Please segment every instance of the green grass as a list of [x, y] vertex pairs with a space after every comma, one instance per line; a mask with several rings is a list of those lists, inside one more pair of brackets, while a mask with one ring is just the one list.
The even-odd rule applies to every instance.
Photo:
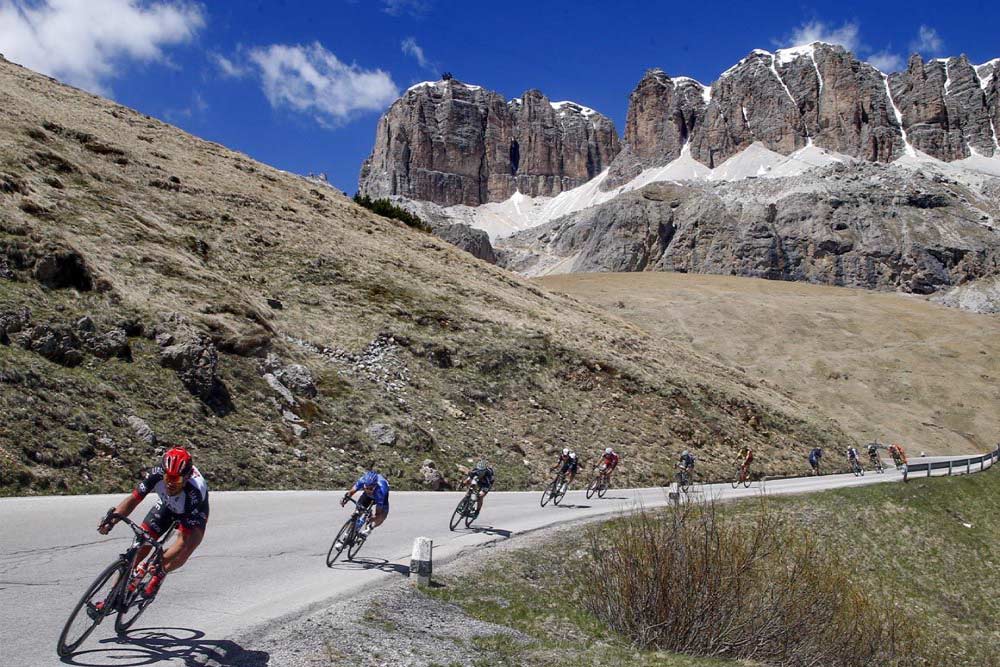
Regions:
[[426, 594], [439, 600], [456, 604], [477, 619], [515, 629], [531, 639], [526, 642], [518, 642], [503, 634], [476, 639], [477, 648], [482, 652], [481, 665], [529, 665], [541, 667], [555, 667], [567, 664], [579, 666], [627, 664], [643, 667], [694, 667], [749, 666], [755, 663], [692, 657], [656, 651], [639, 651], [609, 631], [595, 618], [584, 610], [572, 593], [571, 568], [580, 561], [576, 555], [583, 543], [574, 536], [571, 540], [558, 539], [537, 548], [520, 550], [493, 558], [485, 570], [473, 576], [435, 578], [444, 586], [422, 589]]
[[[834, 559], [852, 568], [851, 578], [871, 593], [872, 599], [897, 602], [925, 638], [932, 638], [941, 654], [924, 656], [929, 666], [974, 665], [986, 667], [1000, 665], [995, 649], [1000, 640], [994, 620], [1000, 612], [1000, 474], [994, 471], [967, 477], [918, 479], [906, 484], [888, 484], [768, 500], [768, 509], [778, 513], [788, 524], [805, 528]], [[424, 590], [438, 600], [455, 603], [476, 618], [512, 628], [531, 638], [522, 644], [500, 636], [479, 640], [485, 664], [576, 665], [628, 664], [667, 667], [751, 664], [747, 663], [638, 650], [587, 612], [574, 589], [586, 567], [587, 531], [562, 534], [544, 544], [493, 556], [477, 574], [441, 578], [442, 587]], [[757, 503], [725, 505], [724, 514], [750, 519], [762, 510]], [[605, 523], [594, 530], [614, 529]]]
[[993, 470], [967, 477], [916, 479], [906, 484], [886, 484], [773, 500], [773, 506], [789, 517], [805, 525], [818, 538], [853, 564], [856, 578], [880, 594], [894, 594], [923, 627], [925, 635], [936, 638], [944, 654], [941, 665], [1000, 665], [996, 651], [1000, 638], [994, 620], [1000, 613], [1000, 474]]

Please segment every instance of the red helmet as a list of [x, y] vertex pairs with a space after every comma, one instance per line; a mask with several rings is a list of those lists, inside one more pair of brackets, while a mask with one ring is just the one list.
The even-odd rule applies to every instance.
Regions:
[[165, 452], [162, 459], [162, 466], [166, 475], [174, 475], [185, 476], [190, 473], [193, 467], [191, 455], [184, 448], [176, 447]]

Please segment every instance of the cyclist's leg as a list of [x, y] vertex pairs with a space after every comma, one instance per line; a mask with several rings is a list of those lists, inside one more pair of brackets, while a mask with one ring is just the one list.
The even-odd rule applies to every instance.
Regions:
[[[155, 539], [168, 530], [175, 520], [174, 515], [162, 502], [158, 502], [154, 507], [150, 509], [141, 523], [141, 527], [144, 529]], [[136, 563], [141, 563], [149, 553], [152, 548], [148, 545], [143, 545], [138, 552]]]
[[477, 516], [480, 513], [484, 503], [484, 497], [488, 494], [490, 489], [488, 488], [481, 489], [477, 495], [477, 505], [476, 512]]
[[185, 523], [179, 523], [178, 530], [178, 536], [164, 552], [163, 564], [165, 572], [170, 572], [178, 569], [184, 565], [203, 540], [206, 528], [202, 525], [185, 525]]
[[371, 523], [373, 528], [380, 526], [387, 518], [389, 511], [389, 503], [387, 499], [384, 505], [376, 505], [375, 513]]

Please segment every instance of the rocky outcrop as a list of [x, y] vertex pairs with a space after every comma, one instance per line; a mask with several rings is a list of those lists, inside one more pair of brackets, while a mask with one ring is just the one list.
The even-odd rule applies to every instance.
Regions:
[[448, 242], [480, 259], [492, 264], [496, 263], [497, 259], [488, 235], [484, 230], [475, 229], [468, 225], [459, 223], [450, 224], [431, 225], [433, 233]]
[[745, 181], [712, 185], [654, 184], [503, 241], [500, 263], [532, 274], [561, 262], [562, 271], [669, 271], [737, 275], [929, 294], [1000, 272], [1000, 209], [957, 183], [923, 176], [895, 167], [859, 163], [827, 167], [793, 179]]
[[497, 93], [451, 79], [420, 84], [409, 89], [379, 120], [374, 150], [361, 169], [359, 193], [373, 197], [399, 196], [447, 205], [462, 204], [473, 206], [488, 202], [503, 201], [518, 191], [531, 196], [550, 196], [581, 185], [605, 169], [619, 151], [619, 140], [613, 124], [606, 116], [571, 102], [552, 103], [539, 91], [531, 89], [509, 103]]
[[679, 157], [686, 144], [693, 158], [711, 169], [756, 142], [785, 156], [810, 144], [861, 160], [889, 162], [915, 149], [947, 162], [975, 155], [1000, 155], [995, 130], [999, 116], [995, 60], [976, 68], [963, 56], [926, 62], [914, 54], [906, 71], [886, 76], [841, 47], [819, 43], [772, 52], [756, 50], [720, 76], [709, 88], [686, 77], [671, 77], [659, 70], [649, 70], [630, 96], [623, 149], [612, 164], [608, 179], [601, 186], [606, 190], [620, 186], [646, 168], [663, 165]]

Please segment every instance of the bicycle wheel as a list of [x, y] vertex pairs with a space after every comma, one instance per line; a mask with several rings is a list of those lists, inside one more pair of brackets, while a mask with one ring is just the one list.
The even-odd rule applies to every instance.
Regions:
[[553, 482], [546, 486], [543, 492], [541, 500], [541, 505], [542, 507], [546, 506], [548, 502], [554, 498], [555, 492], [557, 488], [558, 476]]
[[115, 623], [116, 633], [121, 634], [126, 632], [152, 602], [156, 595], [146, 598], [142, 592], [145, 586], [152, 577], [152, 573], [158, 568], [152, 564], [153, 556], [146, 560], [146, 574], [135, 582], [135, 591], [129, 592], [128, 585], [135, 577], [134, 573], [135, 565], [129, 568], [129, 579], [123, 587]]
[[326, 562], [327, 566], [331, 567], [349, 543], [353, 541], [354, 533], [354, 518], [352, 517], [346, 521], [344, 525], [340, 530], [332, 543], [327, 555]]
[[[73, 653], [85, 640], [102, 620], [113, 611], [118, 590], [117, 585], [124, 577], [128, 564], [118, 559], [102, 571], [86, 591], [73, 609], [61, 633], [57, 643], [57, 653], [61, 658]], [[99, 611], [95, 605], [99, 602], [105, 603]], [[80, 619], [80, 611], [86, 611]], [[81, 622], [77, 624], [78, 617]]]
[[465, 509], [464, 522], [466, 528], [469, 528], [475, 519], [476, 517], [475, 511], [476, 503], [470, 496]]
[[466, 494], [455, 509], [451, 517], [449, 524], [450, 530], [453, 532], [464, 517], [467, 504], [469, 498], [468, 494]]
[[738, 468], [736, 475], [731, 482], [732, 489], [737, 489], [740, 485], [742, 481], [741, 471]]
[[751, 479], [749, 471], [747, 471], [745, 475], [742, 478], [742, 483], [744, 487], [745, 488], [749, 488], [751, 484]]
[[589, 501], [593, 496], [598, 490], [600, 483], [600, 477], [595, 477], [588, 486], [586, 490], [586, 497]]
[[603, 498], [605, 495], [609, 487], [609, 482], [605, 479], [601, 484], [597, 494], [599, 498]]

